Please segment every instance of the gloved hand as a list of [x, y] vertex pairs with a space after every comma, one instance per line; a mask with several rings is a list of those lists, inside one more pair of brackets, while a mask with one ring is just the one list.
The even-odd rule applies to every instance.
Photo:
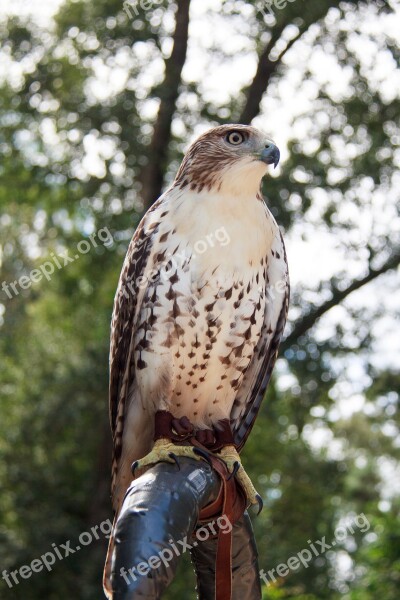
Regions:
[[[210, 535], [206, 540], [207, 524], [202, 529], [201, 541], [192, 536], [201, 509], [217, 498], [220, 486], [220, 478], [206, 462], [200, 463], [189, 458], [180, 458], [180, 471], [175, 464], [160, 463], [150, 468], [144, 475], [133, 481], [126, 495], [116, 527], [112, 572], [113, 600], [158, 600], [171, 582], [175, 574], [180, 556], [186, 551], [190, 551], [196, 572], [199, 600], [215, 600], [215, 562], [217, 539], [211, 539], [213, 531], [219, 524], [223, 535], [232, 525], [222, 518], [209, 529]], [[232, 558], [232, 575], [233, 579], [232, 600], [260, 600], [261, 594], [256, 546], [249, 518], [247, 513], [233, 526]]]

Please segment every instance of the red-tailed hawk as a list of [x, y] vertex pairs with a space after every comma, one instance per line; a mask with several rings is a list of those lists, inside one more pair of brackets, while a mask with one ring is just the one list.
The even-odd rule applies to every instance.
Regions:
[[178, 418], [185, 416], [198, 428], [210, 428], [223, 419], [229, 419], [237, 450], [241, 449], [252, 427], [270, 378], [286, 319], [289, 293], [288, 270], [283, 240], [276, 222], [261, 196], [260, 183], [269, 166], [279, 162], [279, 149], [253, 126], [225, 125], [207, 131], [192, 144], [183, 161], [173, 184], [145, 214], [129, 246], [116, 293], [112, 323], [110, 361], [110, 411], [114, 442], [113, 483], [113, 503], [117, 513], [132, 478], [131, 464], [141, 458], [140, 465], [152, 463], [143, 459], [152, 449], [155, 411], [168, 410]]

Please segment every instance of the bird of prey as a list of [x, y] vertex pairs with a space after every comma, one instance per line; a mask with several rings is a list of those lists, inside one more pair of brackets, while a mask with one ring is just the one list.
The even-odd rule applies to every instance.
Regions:
[[261, 180], [271, 166], [278, 164], [280, 153], [274, 142], [253, 127], [233, 124], [216, 127], [201, 135], [190, 147], [171, 186], [145, 214], [132, 239], [123, 266], [115, 299], [111, 333], [110, 366], [110, 413], [114, 442], [113, 479], [113, 504], [117, 513], [132, 478], [131, 465], [146, 466], [162, 460], [171, 460], [170, 454], [198, 457], [190, 447], [173, 445], [170, 440], [160, 440], [153, 444], [154, 418], [156, 411], [167, 410], [178, 418], [187, 417], [197, 429], [211, 428], [224, 419], [229, 419], [235, 443], [220, 452], [230, 470], [236, 464], [236, 476], [244, 488], [251, 504], [256, 502], [256, 493], [240, 462], [238, 453], [251, 430], [271, 375], [287, 315], [289, 288], [287, 260], [282, 235], [260, 192]]

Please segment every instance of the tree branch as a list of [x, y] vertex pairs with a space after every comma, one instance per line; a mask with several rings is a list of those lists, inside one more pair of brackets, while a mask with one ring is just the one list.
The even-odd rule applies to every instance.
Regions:
[[149, 150], [150, 161], [143, 170], [142, 179], [142, 198], [146, 210], [161, 195], [167, 158], [168, 148], [171, 138], [171, 125], [178, 97], [182, 71], [186, 60], [188, 40], [190, 0], [177, 0], [176, 24], [173, 39], [173, 46], [171, 55], [165, 62], [165, 75], [164, 80], [160, 87], [160, 105]]
[[279, 65], [279, 61], [271, 61], [269, 57], [271, 50], [279, 39], [286, 25], [285, 23], [277, 30], [273, 31], [271, 38], [259, 57], [257, 70], [252, 82], [248, 88], [246, 94], [246, 102], [239, 119], [239, 123], [244, 124], [250, 124], [253, 119], [259, 114], [262, 98], [269, 84], [272, 75]]
[[292, 331], [282, 343], [281, 348], [282, 353], [299, 340], [298, 339], [314, 326], [318, 319], [332, 308], [338, 305], [349, 295], [388, 271], [397, 267], [400, 263], [400, 251], [396, 250], [388, 260], [378, 269], [370, 269], [367, 275], [363, 278], [352, 282], [348, 287], [343, 290], [333, 287], [332, 290], [332, 298], [323, 304], [310, 311], [304, 315], [296, 322]]
[[304, 6], [299, 8], [303, 11], [296, 16], [301, 18], [303, 22], [297, 35], [289, 41], [286, 47], [279, 55], [276, 60], [270, 60], [270, 53], [282, 34], [287, 25], [293, 21], [293, 14], [288, 13], [288, 20], [282, 23], [276, 25], [272, 33], [271, 38], [259, 57], [257, 69], [256, 73], [246, 92], [246, 101], [239, 119], [239, 123], [248, 124], [259, 114], [262, 99], [270, 83], [272, 76], [276, 71], [280, 65], [284, 56], [298, 39], [306, 32], [313, 23], [315, 23], [325, 16], [329, 9], [335, 2], [329, 0], [326, 2], [315, 3], [312, 8], [314, 10], [308, 10], [304, 14]]

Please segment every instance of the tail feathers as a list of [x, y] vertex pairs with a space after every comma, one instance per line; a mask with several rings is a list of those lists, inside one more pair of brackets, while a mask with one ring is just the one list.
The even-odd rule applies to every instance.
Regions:
[[108, 547], [105, 564], [103, 572], [103, 589], [106, 596], [108, 600], [112, 600], [113, 594], [111, 580], [112, 559], [114, 548], [114, 538], [116, 523], [117, 523], [118, 513], [117, 513], [114, 518], [112, 530], [109, 541]]

